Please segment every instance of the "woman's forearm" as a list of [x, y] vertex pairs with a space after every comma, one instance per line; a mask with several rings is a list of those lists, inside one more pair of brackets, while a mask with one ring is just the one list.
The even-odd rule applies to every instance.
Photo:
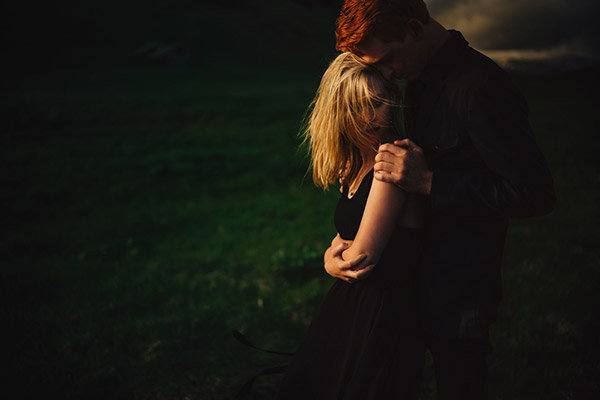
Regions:
[[365, 260], [357, 267], [359, 268], [377, 263], [386, 245], [397, 222], [400, 211], [406, 199], [406, 193], [393, 184], [384, 182], [374, 179], [371, 188], [363, 214], [358, 232], [351, 246], [343, 252], [342, 256], [345, 260], [357, 258], [360, 255], [366, 255]]

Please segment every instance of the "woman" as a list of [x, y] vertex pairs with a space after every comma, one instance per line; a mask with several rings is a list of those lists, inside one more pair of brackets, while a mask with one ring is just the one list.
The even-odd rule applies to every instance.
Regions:
[[391, 184], [373, 179], [373, 168], [379, 144], [394, 139], [390, 123], [398, 98], [395, 87], [387, 82], [377, 70], [349, 53], [342, 53], [330, 64], [321, 81], [305, 132], [305, 141], [310, 143], [314, 183], [325, 188], [341, 177], [341, 196], [336, 208], [334, 219], [338, 234], [331, 244], [352, 241], [342, 255], [345, 260], [365, 255], [358, 269], [375, 264], [368, 278], [354, 282], [338, 279], [326, 295], [280, 386], [278, 399], [418, 399], [423, 356], [423, 346], [418, 328], [416, 295], [414, 286], [417, 262], [422, 246], [420, 201]]

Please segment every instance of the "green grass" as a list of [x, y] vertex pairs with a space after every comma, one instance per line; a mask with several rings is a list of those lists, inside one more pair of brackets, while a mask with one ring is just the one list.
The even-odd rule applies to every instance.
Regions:
[[[9, 338], [5, 341], [7, 381], [24, 398], [33, 393], [56, 394], [63, 398], [180, 398], [229, 399], [253, 373], [286, 358], [261, 354], [236, 343], [230, 332], [240, 329], [261, 346], [292, 351], [298, 343], [324, 293], [333, 282], [322, 270], [321, 255], [335, 233], [332, 218], [337, 192], [324, 193], [313, 187], [297, 135], [302, 115], [318, 84], [317, 70], [210, 66], [193, 68], [128, 68], [51, 72], [19, 77], [8, 85], [2, 100], [0, 162], [2, 221], [2, 325]], [[597, 88], [589, 87], [586, 75], [518, 78], [531, 106], [533, 126], [554, 172], [559, 201], [551, 216], [512, 222], [503, 264], [504, 296], [499, 319], [493, 330], [494, 352], [490, 358], [490, 392], [493, 399], [580, 399], [593, 390], [591, 373], [598, 374], [597, 348], [586, 343], [586, 321], [598, 317], [600, 270], [598, 251], [599, 191]], [[273, 393], [277, 379], [266, 378], [256, 384], [255, 399]], [[423, 387], [423, 399], [432, 399], [435, 390], [430, 366]]]
[[1, 247], [7, 262], [1, 271], [8, 295], [7, 318], [14, 337], [14, 376], [37, 387], [77, 397], [83, 393], [101, 397], [145, 397], [174, 391], [202, 397], [226, 398], [257, 365], [252, 359], [238, 360], [236, 353], [245, 353], [231, 337], [232, 328], [276, 335], [288, 346], [287, 333], [293, 332], [298, 339], [326, 285], [317, 266], [321, 251], [334, 232], [330, 214], [336, 195], [324, 196], [305, 179], [305, 158], [297, 149], [299, 120], [316, 84], [312, 76], [259, 71], [225, 71], [215, 78], [213, 71], [150, 68], [70, 77], [66, 88], [60, 76], [39, 77], [20, 86], [6, 106], [18, 112], [17, 117], [10, 115], [11, 130], [4, 134], [2, 181], [6, 229]]

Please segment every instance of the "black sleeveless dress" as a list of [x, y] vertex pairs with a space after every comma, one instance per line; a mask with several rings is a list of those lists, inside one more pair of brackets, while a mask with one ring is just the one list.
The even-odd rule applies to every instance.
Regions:
[[[423, 247], [423, 230], [396, 226], [374, 270], [367, 279], [350, 284], [338, 279], [327, 293], [288, 369], [279, 388], [277, 398], [282, 400], [299, 399], [311, 400], [360, 399], [418, 399], [424, 355], [424, 347], [418, 320], [416, 287], [415, 283], [418, 260]], [[348, 200], [346, 187], [336, 207], [334, 221], [338, 232], [343, 239], [352, 240], [357, 233], [373, 178], [373, 169], [363, 180], [353, 197]]]

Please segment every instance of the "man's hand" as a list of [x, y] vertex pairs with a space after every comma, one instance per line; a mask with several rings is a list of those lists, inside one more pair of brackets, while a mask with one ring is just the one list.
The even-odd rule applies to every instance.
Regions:
[[[351, 241], [343, 241], [338, 235], [332, 242], [332, 246], [327, 249], [324, 256], [324, 268], [328, 274], [335, 278], [341, 279], [349, 283], [366, 278], [371, 272], [375, 265], [370, 265], [360, 269], [355, 269], [366, 257], [366, 255], [362, 255], [353, 260], [344, 261], [341, 254], [351, 245]], [[338, 244], [334, 245], [337, 241]]]
[[423, 150], [409, 139], [395, 141], [393, 145], [388, 143], [384, 144], [379, 147], [379, 152], [375, 159], [376, 163], [374, 167], [375, 178], [381, 181], [392, 183], [409, 193], [430, 195], [431, 189], [432, 178], [433, 172], [429, 170], [424, 155]]

